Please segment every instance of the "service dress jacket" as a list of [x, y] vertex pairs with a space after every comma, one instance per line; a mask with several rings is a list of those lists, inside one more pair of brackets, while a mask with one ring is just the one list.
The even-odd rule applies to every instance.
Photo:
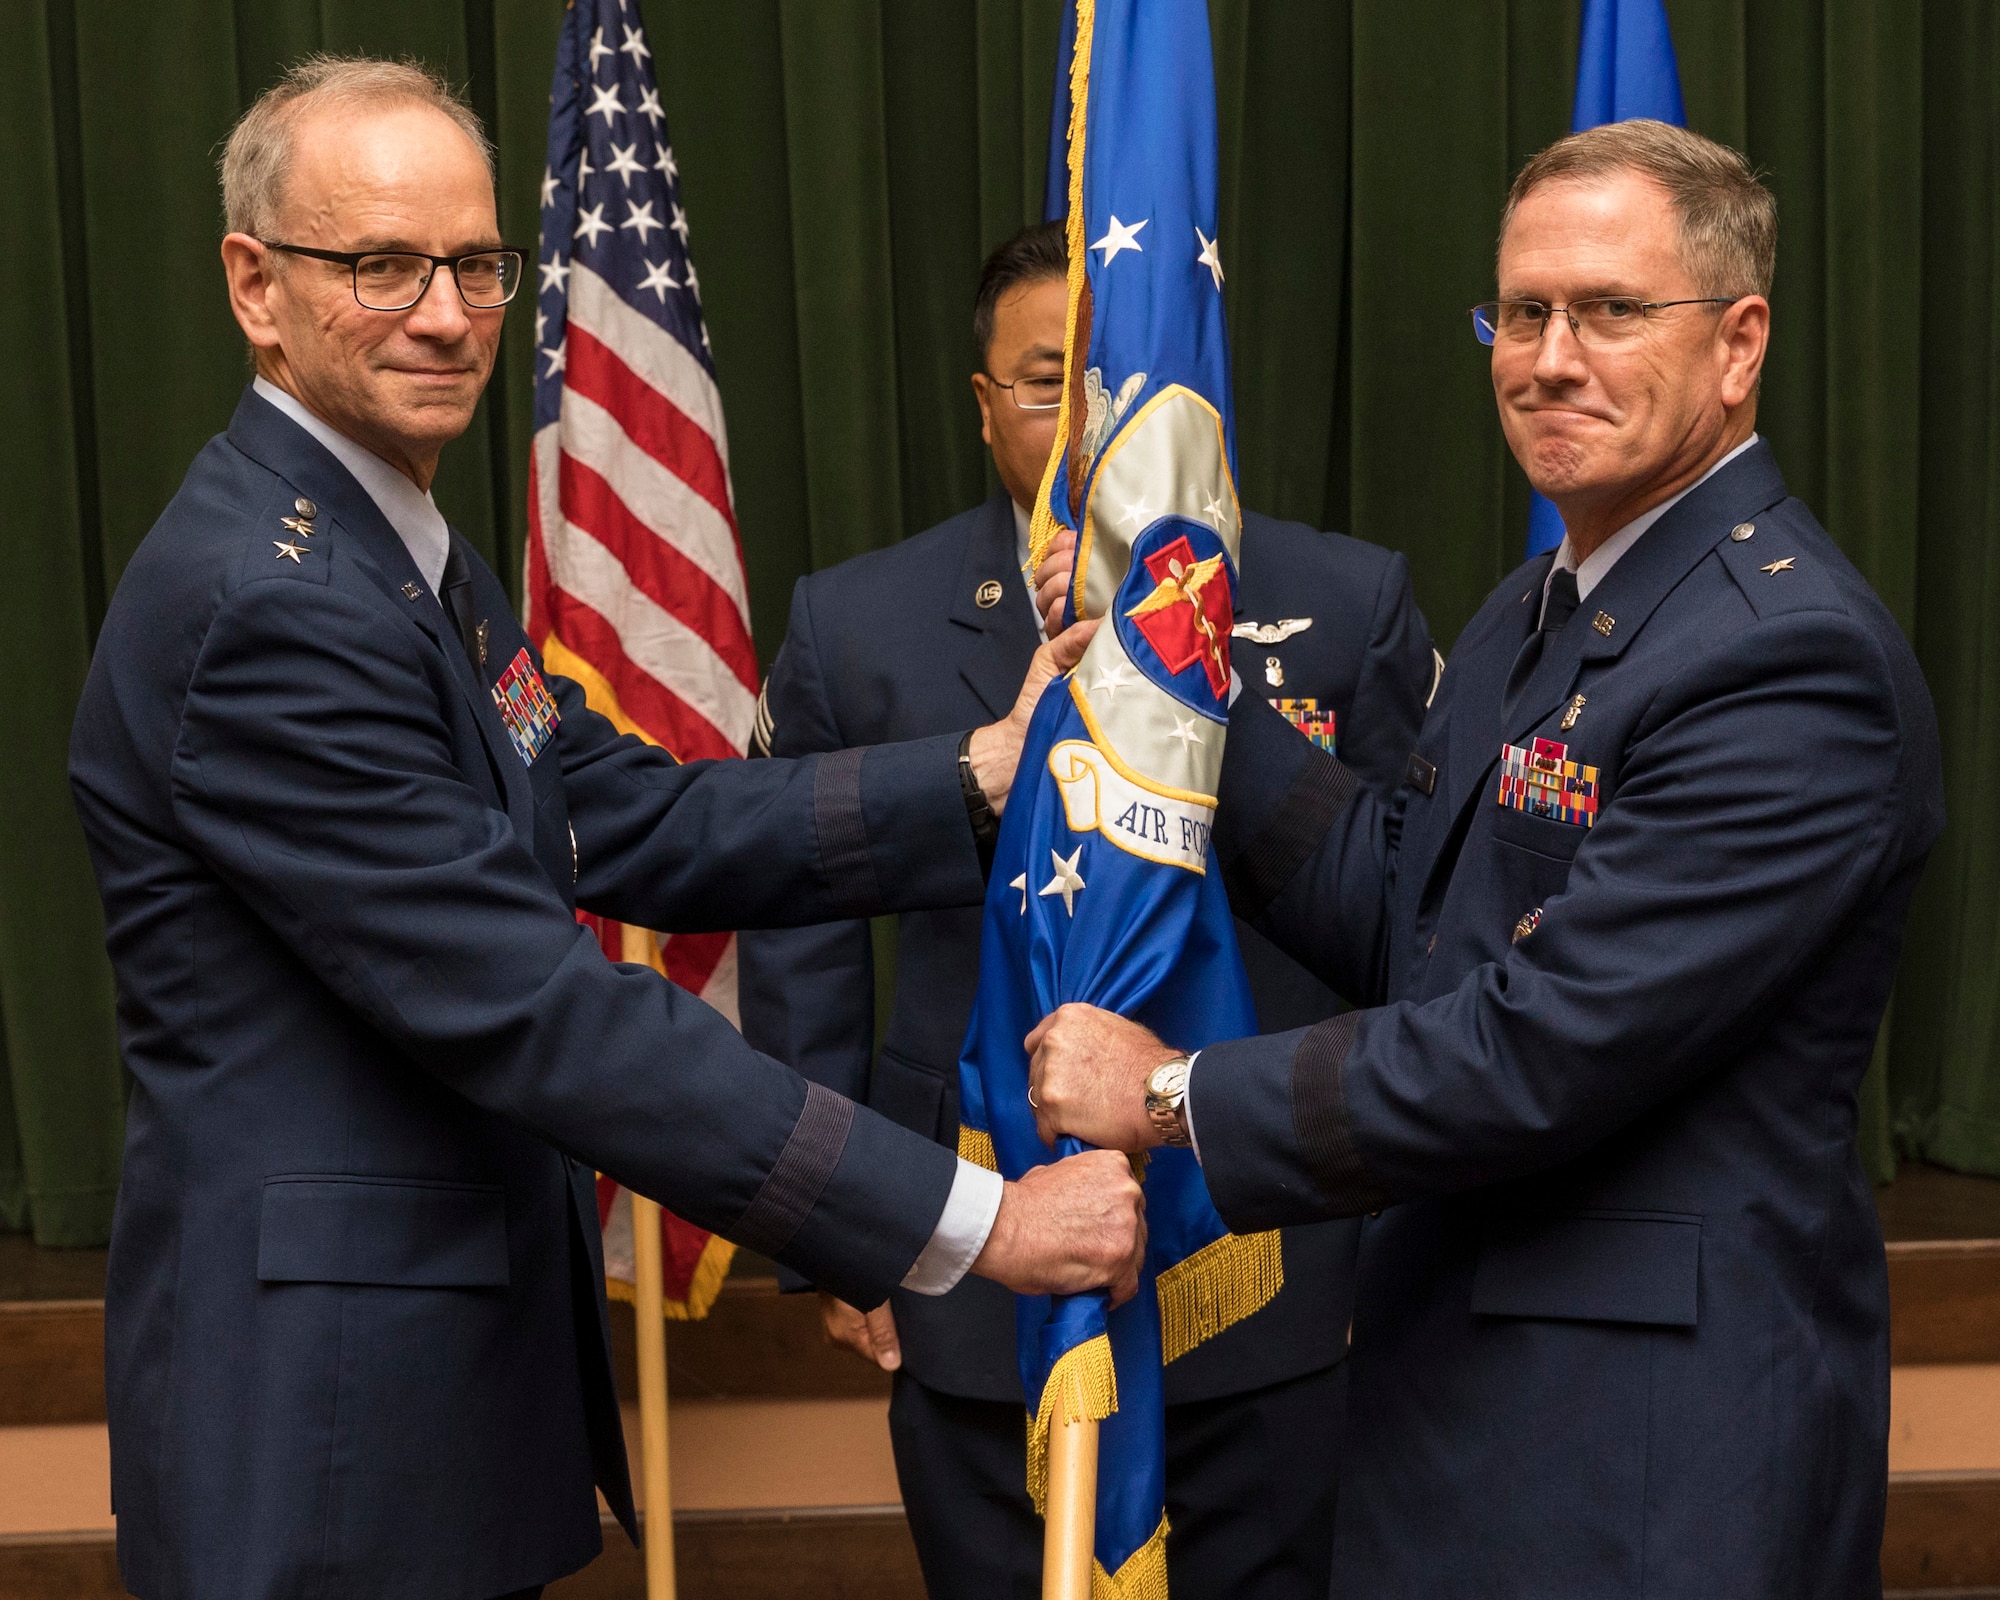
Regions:
[[[922, 534], [798, 580], [787, 635], [764, 690], [768, 749], [783, 757], [927, 735], [987, 720], [1009, 704], [1041, 636], [1020, 567], [1013, 507], [1004, 493]], [[897, 925], [894, 995], [877, 1052], [874, 948], [866, 922], [746, 934], [739, 942], [739, 995], [745, 1035], [760, 1048], [946, 1147], [956, 1147], [959, 1119], [958, 1060], [978, 981], [981, 909], [907, 912]], [[1246, 511], [1236, 619], [1264, 625], [1266, 642], [1238, 635], [1231, 650], [1246, 693], [1285, 703], [1386, 799], [1399, 783], [1435, 678], [1436, 658], [1401, 555], [1352, 539]], [[1169, 1404], [1244, 1392], [1324, 1368], [1345, 1356], [1356, 1225], [1339, 1221], [1285, 1231], [1285, 1286], [1266, 1307], [1166, 1368]], [[1022, 1403], [1012, 1295], [990, 1281], [967, 1279], [943, 1297], [893, 1295], [906, 1371], [930, 1388], [962, 1397]], [[1302, 1027], [1342, 1009], [1337, 995], [1259, 934], [1237, 925], [1261, 1027]]]
[[1335, 1527], [1335, 1592], [1378, 1600], [1849, 1599], [1879, 1596], [1888, 1419], [1888, 1285], [1878, 1217], [1856, 1147], [1857, 1095], [1892, 983], [1913, 885], [1943, 822], [1938, 728], [1914, 654], [1886, 609], [1785, 483], [1762, 443], [1690, 491], [1624, 553], [1559, 633], [1537, 636], [1548, 556], [1503, 580], [1454, 649], [1397, 802], [1388, 806], [1249, 695], [1232, 714], [1216, 835], [1236, 908], [1365, 1007], [1296, 1033], [1211, 1046], [1189, 1089], [1209, 1187], [1235, 1229], [1378, 1211], [1361, 1238], [1345, 1468]]
[[389, 523], [339, 461], [262, 398], [246, 393], [226, 435], [211, 440], [123, 575], [102, 629], [74, 728], [70, 770], [105, 908], [131, 1098], [106, 1297], [108, 1406], [121, 1573], [141, 1599], [485, 1600], [583, 1567], [601, 1548], [594, 1482], [631, 1531], [632, 1505], [611, 1370], [592, 1170], [600, 1169], [695, 1221], [873, 1304], [899, 1282], [928, 1241], [957, 1172], [951, 1154], [756, 1053], [719, 1014], [645, 969], [610, 963], [573, 917], [577, 905], [642, 927], [717, 929], [978, 902], [984, 887], [955, 772], [956, 736], [796, 762], [677, 763], [590, 712], [576, 683], [544, 673], [497, 580], [463, 541], [484, 636], [468, 649]]

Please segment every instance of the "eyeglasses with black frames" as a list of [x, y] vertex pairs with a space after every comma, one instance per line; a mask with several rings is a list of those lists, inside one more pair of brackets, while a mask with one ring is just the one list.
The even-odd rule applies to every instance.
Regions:
[[1574, 336], [1587, 347], [1603, 348], [1626, 342], [1640, 333], [1654, 314], [1678, 306], [1727, 307], [1743, 297], [1708, 297], [1654, 303], [1627, 296], [1603, 296], [1572, 301], [1568, 306], [1554, 306], [1535, 300], [1507, 300], [1482, 303], [1470, 309], [1476, 338], [1483, 346], [1523, 346], [1537, 344], [1557, 313], [1565, 315]]
[[408, 310], [421, 300], [438, 268], [449, 269], [466, 306], [476, 309], [491, 309], [506, 305], [516, 294], [523, 277], [524, 252], [506, 247], [447, 257], [407, 251], [340, 252], [270, 241], [259, 241], [268, 249], [349, 267], [355, 300], [366, 309], [390, 312]]
[[1057, 409], [1061, 404], [1064, 382], [1062, 375], [1034, 376], [1018, 379], [1010, 383], [1001, 381], [987, 373], [988, 380], [994, 387], [1008, 391], [1010, 398], [1018, 409], [1027, 412], [1042, 412]]

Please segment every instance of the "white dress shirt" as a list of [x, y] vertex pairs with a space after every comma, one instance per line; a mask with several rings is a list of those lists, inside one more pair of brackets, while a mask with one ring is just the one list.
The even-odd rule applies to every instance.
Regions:
[[1760, 441], [1754, 430], [1750, 437], [1715, 463], [1702, 477], [1626, 524], [1579, 563], [1566, 532], [1544, 584], [1543, 607], [1545, 612], [1549, 587], [1556, 569], [1567, 569], [1576, 575], [1579, 603], [1601, 582], [1620, 558], [1652, 526], [1689, 493]]
[[[297, 423], [346, 467], [398, 534], [434, 594], [438, 594], [449, 551], [449, 527], [430, 494], [382, 458], [332, 428], [290, 394], [260, 376], [253, 381], [254, 391]], [[985, 1245], [1000, 1206], [1004, 1185], [999, 1175], [960, 1159], [954, 1181], [931, 1237], [903, 1281], [903, 1287], [925, 1295], [941, 1295], [959, 1283]]]
[[398, 534], [434, 595], [441, 593], [441, 581], [449, 551], [448, 524], [430, 495], [387, 461], [335, 430], [287, 392], [259, 375], [253, 382], [254, 391], [304, 429], [348, 469]]

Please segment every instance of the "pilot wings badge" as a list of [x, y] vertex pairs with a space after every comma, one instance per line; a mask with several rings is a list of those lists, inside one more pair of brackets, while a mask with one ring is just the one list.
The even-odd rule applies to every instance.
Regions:
[[1308, 617], [1281, 620], [1270, 624], [1248, 621], [1235, 624], [1231, 633], [1262, 646], [1273, 646], [1281, 643], [1295, 634], [1305, 631], [1313, 625], [1313, 618]]

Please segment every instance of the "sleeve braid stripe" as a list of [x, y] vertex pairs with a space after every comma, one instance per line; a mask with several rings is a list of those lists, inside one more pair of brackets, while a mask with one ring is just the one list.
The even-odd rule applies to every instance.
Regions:
[[1322, 751], [1314, 750], [1300, 766], [1268, 824], [1223, 866], [1231, 902], [1238, 915], [1251, 921], [1271, 903], [1318, 848], [1333, 824], [1361, 787], [1354, 771]]
[[808, 1082], [804, 1104], [782, 1151], [758, 1193], [730, 1234], [736, 1244], [776, 1258], [789, 1244], [820, 1199], [844, 1152], [855, 1113], [854, 1102], [816, 1083]]
[[1343, 1094], [1344, 1063], [1353, 1046], [1362, 1013], [1351, 1010], [1309, 1028], [1294, 1054], [1291, 1085], [1292, 1116], [1299, 1146], [1327, 1201], [1338, 1215], [1357, 1215], [1378, 1210], [1391, 1199], [1362, 1162]]

